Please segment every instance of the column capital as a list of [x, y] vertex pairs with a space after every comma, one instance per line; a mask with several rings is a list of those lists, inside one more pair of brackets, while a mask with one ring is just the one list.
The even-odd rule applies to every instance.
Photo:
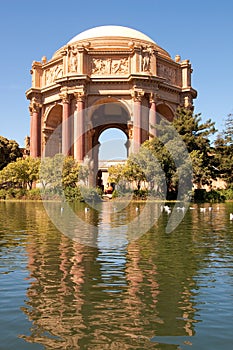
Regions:
[[42, 106], [42, 105], [36, 97], [32, 97], [29, 107], [29, 111], [31, 115], [34, 113], [39, 113], [40, 109]]
[[151, 103], [155, 102], [153, 103], [157, 103], [160, 98], [160, 95], [158, 93], [152, 92], [149, 94], [149, 102]]
[[86, 95], [85, 91], [77, 91], [73, 93], [74, 96], [76, 100], [76, 102], [85, 102]]
[[63, 103], [69, 103], [70, 101], [70, 96], [67, 91], [62, 91], [59, 95], [59, 96], [61, 99]]
[[145, 93], [143, 90], [137, 90], [133, 89], [131, 92], [131, 95], [134, 101], [137, 102], [141, 102], [143, 97]]

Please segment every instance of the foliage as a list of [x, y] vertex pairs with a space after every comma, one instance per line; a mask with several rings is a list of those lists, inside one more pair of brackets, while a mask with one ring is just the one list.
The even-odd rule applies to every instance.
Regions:
[[220, 190], [221, 194], [224, 196], [226, 200], [233, 200], [233, 186], [230, 187], [226, 189]]
[[66, 201], [70, 202], [75, 201], [81, 200], [82, 198], [82, 193], [81, 195], [80, 187], [76, 187], [70, 186], [72, 187], [66, 187], [64, 190], [65, 197]]
[[22, 188], [26, 189], [27, 188], [31, 189], [33, 182], [37, 181], [39, 176], [39, 172], [40, 160], [36, 158], [26, 157], [28, 158], [19, 158], [14, 162], [10, 163], [0, 171], [0, 185], [9, 188], [9, 187]]
[[218, 134], [218, 136], [215, 142], [215, 149], [216, 165], [218, 169], [219, 173], [219, 177], [220, 177], [227, 182], [228, 186], [231, 186], [233, 183], [233, 115], [229, 114], [226, 119], [225, 123], [225, 127], [222, 133]]
[[101, 189], [96, 188], [80, 187], [81, 196], [81, 200], [87, 203], [97, 202], [101, 202], [102, 200], [101, 195], [102, 197], [102, 191], [99, 190]]
[[194, 192], [193, 198], [195, 202], [224, 202], [226, 198], [226, 197], [223, 191], [221, 190], [213, 190], [207, 191], [204, 189], [195, 189]]
[[191, 158], [193, 166], [193, 182], [199, 188], [206, 184], [211, 185], [212, 180], [216, 178], [218, 174], [214, 154], [214, 149], [210, 143], [210, 136], [216, 133], [215, 125], [216, 124], [209, 119], [205, 122], [202, 122], [201, 118], [201, 114], [195, 114], [190, 110], [182, 108], [178, 108], [177, 112], [172, 124], [181, 137], [186, 146]]
[[53, 157], [46, 157], [42, 159], [40, 170], [40, 180], [42, 184], [44, 189], [47, 188], [53, 189], [53, 193], [61, 193], [64, 188], [70, 187], [74, 188], [78, 186], [79, 180], [85, 182], [88, 175], [88, 171], [87, 167], [82, 166], [75, 160], [71, 157], [66, 157], [61, 154], [58, 154]]
[[22, 153], [17, 142], [13, 140], [9, 140], [6, 138], [2, 136], [0, 136], [0, 170], [2, 170], [5, 166], [11, 162], [15, 161], [17, 158], [22, 157]]

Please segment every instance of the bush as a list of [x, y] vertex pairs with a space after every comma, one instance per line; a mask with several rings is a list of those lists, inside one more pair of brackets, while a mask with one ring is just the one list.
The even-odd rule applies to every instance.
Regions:
[[28, 190], [26, 194], [26, 199], [35, 200], [41, 200], [41, 192], [39, 188], [33, 188], [35, 189]]
[[220, 191], [221, 192], [224, 197], [225, 195], [226, 200], [233, 200], [233, 188], [232, 186], [228, 188]]
[[0, 189], [0, 200], [5, 200], [7, 195], [7, 190], [4, 189]]
[[87, 203], [95, 202], [99, 202], [102, 201], [102, 190], [98, 189], [99, 188], [94, 188], [80, 187], [81, 196], [81, 200]]
[[77, 201], [81, 199], [82, 198], [81, 194], [80, 189], [79, 187], [67, 187], [64, 189], [65, 197], [66, 201], [70, 202], [73, 201]]
[[139, 189], [141, 190], [134, 190], [133, 200], [134, 199], [143, 199], [143, 200], [147, 199], [148, 195], [148, 190], [143, 190]]
[[207, 191], [204, 189], [196, 189], [194, 192], [194, 201], [197, 202], [224, 202], [226, 198], [222, 190], [215, 190]]

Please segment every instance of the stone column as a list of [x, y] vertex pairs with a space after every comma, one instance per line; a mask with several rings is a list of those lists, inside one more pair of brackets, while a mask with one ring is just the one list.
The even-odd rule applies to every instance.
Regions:
[[128, 121], [127, 126], [128, 132], [127, 149], [127, 157], [131, 154], [133, 153], [133, 123], [130, 119], [130, 121]]
[[84, 144], [85, 140], [84, 119], [85, 99], [85, 94], [82, 92], [76, 92], [74, 94], [76, 101], [76, 110], [74, 116], [74, 157], [77, 161], [82, 162], [84, 158], [85, 154], [85, 146]]
[[70, 107], [69, 102], [69, 96], [67, 92], [64, 92], [60, 94], [60, 96], [62, 99], [63, 108], [62, 121], [62, 154], [66, 156], [70, 155], [71, 142], [70, 141], [70, 128], [69, 111]]
[[151, 139], [155, 137], [156, 135], [156, 129], [153, 127], [157, 124], [156, 111], [156, 105], [155, 94], [151, 93], [150, 98], [150, 103], [149, 120], [149, 139]]
[[30, 104], [29, 108], [30, 114], [30, 156], [34, 158], [39, 157], [40, 157], [41, 153], [41, 121], [40, 117], [41, 105], [35, 97], [33, 97]]
[[133, 152], [135, 153], [139, 151], [140, 146], [142, 142], [142, 135], [141, 131], [142, 123], [142, 98], [144, 94], [143, 92], [134, 91], [133, 95], [134, 105], [134, 113], [133, 132], [133, 139], [134, 143]]

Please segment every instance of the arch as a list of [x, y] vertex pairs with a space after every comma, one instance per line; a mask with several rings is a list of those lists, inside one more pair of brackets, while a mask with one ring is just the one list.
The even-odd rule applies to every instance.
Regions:
[[174, 117], [174, 112], [171, 107], [167, 104], [163, 102], [164, 103], [157, 104], [156, 108], [156, 112], [161, 115], [166, 119], [171, 122], [173, 121]]
[[114, 183], [109, 183], [109, 175], [108, 170], [109, 166], [114, 165], [122, 164], [127, 159], [128, 153], [128, 136], [122, 128], [118, 127], [108, 127], [100, 133], [99, 138], [99, 161], [97, 174], [96, 181], [96, 186], [102, 189], [102, 190], [106, 190], [110, 191], [110, 188], [114, 189], [115, 185]]
[[93, 133], [89, 133], [89, 137], [88, 144], [90, 145], [89, 150], [91, 152], [90, 156], [94, 161], [94, 166], [92, 180], [93, 185], [99, 185], [99, 181], [102, 177], [98, 176], [99, 166], [99, 145], [100, 147], [99, 139], [100, 135], [107, 129], [115, 128], [120, 130], [126, 135], [127, 139], [126, 145], [127, 149], [126, 153], [128, 156], [128, 150], [129, 144], [128, 140], [129, 136], [129, 128], [130, 114], [128, 109], [122, 102], [117, 99], [113, 98], [104, 98], [96, 100], [92, 107], [90, 116], [91, 126]]
[[106, 99], [102, 99], [97, 101], [93, 107], [91, 115], [91, 122], [92, 126], [95, 130], [95, 141], [97, 142], [100, 135], [104, 130], [110, 128], [110, 127], [117, 128], [121, 129], [127, 136], [128, 134], [128, 123], [130, 119], [130, 114], [128, 110], [122, 102], [113, 98], [111, 101], [106, 102]]
[[[126, 159], [127, 157], [127, 146], [128, 136], [122, 128], [117, 127], [109, 127], [104, 130], [103, 130], [99, 136], [100, 149], [99, 150], [99, 156], [100, 160], [119, 160]], [[110, 150], [109, 146], [111, 142], [111, 148]], [[106, 144], [105, 146], [103, 145]]]
[[[44, 127], [43, 131], [44, 135], [45, 156], [53, 156], [58, 153], [62, 153], [62, 107], [60, 104], [56, 104], [50, 108], [45, 118]], [[52, 134], [52, 141], [50, 141], [50, 145], [48, 150], [46, 147], [46, 143]], [[61, 127], [58, 126], [61, 125]]]
[[56, 104], [54, 105], [49, 107], [46, 112], [45, 115], [44, 122], [46, 126], [51, 127], [57, 127], [62, 121], [62, 105], [60, 104]]
[[130, 116], [132, 112], [131, 107], [128, 102], [129, 101], [110, 96], [102, 98], [97, 98], [92, 105], [88, 108], [90, 120], [94, 112], [98, 109], [100, 105], [113, 104], [120, 104], [121, 106], [129, 115]]

